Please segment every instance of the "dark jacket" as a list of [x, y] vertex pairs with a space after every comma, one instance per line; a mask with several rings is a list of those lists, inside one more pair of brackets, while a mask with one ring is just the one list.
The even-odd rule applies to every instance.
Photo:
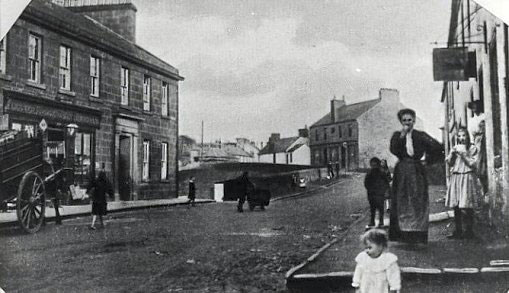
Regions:
[[196, 194], [196, 189], [194, 181], [189, 181], [189, 189], [188, 198], [193, 199], [195, 198]]
[[411, 157], [407, 154], [406, 147], [406, 137], [401, 137], [399, 131], [395, 132], [392, 137], [390, 143], [390, 151], [400, 160], [410, 158], [414, 160], [420, 160], [426, 152], [426, 159], [427, 163], [432, 164], [438, 162], [443, 161], [444, 157], [443, 146], [436, 140], [425, 132], [416, 130], [414, 129], [412, 132], [412, 138], [414, 151], [414, 155]]
[[371, 169], [367, 174], [364, 181], [364, 185], [367, 191], [369, 197], [375, 196], [379, 196], [383, 197], [390, 186], [387, 179], [387, 175], [383, 173], [380, 169]]
[[92, 195], [92, 200], [95, 202], [106, 202], [106, 194], [109, 194], [112, 198], [114, 195], [112, 187], [112, 186], [107, 177], [104, 171], [101, 171], [98, 176], [94, 179], [90, 181], [89, 185], [87, 187], [87, 191], [85, 192], [89, 193], [92, 192], [91, 197]]

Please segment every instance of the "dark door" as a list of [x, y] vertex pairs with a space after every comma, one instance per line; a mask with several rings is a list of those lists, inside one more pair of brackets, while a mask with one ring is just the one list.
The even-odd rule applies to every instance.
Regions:
[[118, 181], [119, 186], [118, 187], [120, 198], [122, 200], [131, 200], [131, 180], [130, 175], [131, 171], [130, 168], [131, 164], [130, 160], [131, 158], [130, 154], [131, 150], [131, 144], [130, 137], [126, 136], [120, 136], [119, 162], [119, 168], [118, 172], [119, 176]]
[[346, 148], [347, 147], [343, 146], [341, 148], [341, 166], [342, 168], [346, 168]]

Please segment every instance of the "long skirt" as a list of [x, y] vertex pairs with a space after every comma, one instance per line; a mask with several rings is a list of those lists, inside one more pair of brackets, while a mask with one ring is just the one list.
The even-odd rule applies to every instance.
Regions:
[[419, 161], [408, 159], [404, 159], [396, 163], [392, 188], [390, 218], [389, 237], [391, 241], [396, 241], [414, 243], [427, 243], [428, 235], [429, 204], [428, 185], [425, 168]]
[[450, 178], [445, 205], [451, 208], [457, 207], [462, 208], [475, 208], [478, 191], [477, 176], [472, 172], [468, 173], [453, 173]]

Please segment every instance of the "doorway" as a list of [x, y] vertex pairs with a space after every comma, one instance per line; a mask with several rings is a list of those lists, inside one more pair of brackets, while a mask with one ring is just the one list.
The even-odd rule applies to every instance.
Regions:
[[131, 200], [131, 188], [132, 184], [131, 175], [131, 137], [121, 135], [119, 138], [119, 154], [118, 177], [118, 188], [121, 201], [122, 200]]

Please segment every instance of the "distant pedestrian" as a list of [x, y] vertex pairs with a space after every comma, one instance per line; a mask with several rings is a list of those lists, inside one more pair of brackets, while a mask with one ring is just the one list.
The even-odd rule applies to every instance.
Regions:
[[[447, 163], [452, 167], [447, 193], [446, 202], [446, 206], [454, 209], [455, 231], [448, 237], [453, 239], [468, 238], [473, 238], [473, 217], [477, 194], [479, 193], [476, 174], [474, 173], [475, 165], [477, 161], [477, 157], [479, 153], [477, 148], [471, 143], [468, 132], [466, 128], [460, 127], [457, 133], [457, 144], [451, 150], [449, 154], [446, 158]], [[463, 232], [463, 224], [465, 224], [465, 232]]]
[[334, 178], [335, 175], [334, 172], [333, 168], [332, 163], [330, 160], [327, 165], [328, 174], [329, 178]]
[[249, 190], [251, 183], [248, 178], [248, 172], [243, 172], [243, 174], [238, 179], [239, 188], [238, 193], [239, 191], [239, 196], [237, 210], [239, 212], [243, 212], [243, 205], [246, 201]]
[[397, 256], [387, 251], [388, 241], [387, 233], [383, 230], [379, 229], [371, 229], [365, 233], [361, 238], [362, 242], [366, 249], [355, 257], [356, 265], [352, 285], [355, 289], [357, 293], [375, 293], [398, 292], [401, 290], [401, 276], [399, 267], [397, 261]]
[[373, 157], [370, 161], [370, 165], [371, 169], [367, 174], [364, 181], [364, 185], [367, 191], [368, 200], [370, 207], [371, 216], [370, 217], [370, 221], [367, 227], [368, 229], [375, 226], [375, 219], [376, 213], [378, 210], [379, 218], [379, 227], [383, 227], [384, 223], [384, 202], [386, 193], [390, 186], [386, 174], [382, 173], [381, 166], [381, 161], [377, 157]]
[[88, 186], [86, 192], [91, 195], [92, 203], [92, 221], [90, 229], [95, 230], [95, 223], [98, 215], [100, 223], [100, 228], [104, 228], [103, 216], [107, 214], [107, 203], [106, 194], [109, 194], [112, 198], [114, 195], [113, 190], [110, 182], [108, 179], [104, 170], [101, 170], [96, 178], [91, 181]]
[[189, 204], [194, 207], [195, 205], [196, 193], [196, 189], [194, 180], [195, 180], [194, 176], [191, 176], [189, 180], [188, 200], [188, 204]]

